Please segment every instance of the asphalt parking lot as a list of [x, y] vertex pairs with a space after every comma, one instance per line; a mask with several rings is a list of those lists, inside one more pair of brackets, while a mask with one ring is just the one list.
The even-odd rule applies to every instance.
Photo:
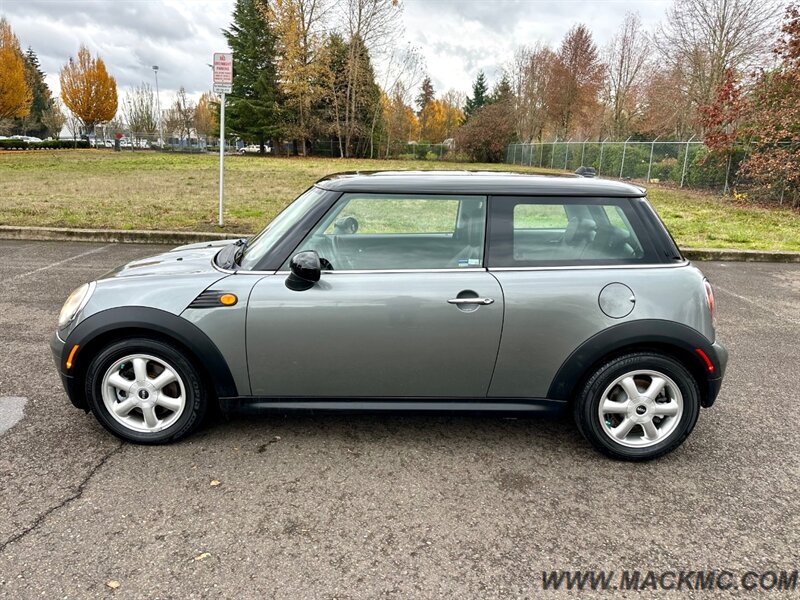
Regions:
[[[225, 421], [171, 448], [121, 444], [66, 400], [47, 346], [61, 304], [72, 289], [123, 262], [159, 251], [155, 246], [0, 241], [0, 348], [0, 420], [11, 427], [0, 435], [0, 597], [251, 598], [547, 598], [589, 596], [541, 590], [543, 569], [727, 569], [738, 572], [800, 567], [800, 430], [798, 423], [800, 312], [800, 265], [708, 263], [701, 266], [716, 286], [720, 337], [732, 352], [725, 385], [714, 409], [703, 411], [694, 433], [678, 451], [654, 463], [615, 463], [594, 452], [567, 420], [433, 416], [276, 416]], [[784, 595], [740, 590], [723, 592], [727, 596]], [[708, 597], [709, 592], [674, 593], [672, 597]], [[12, 412], [25, 411], [19, 423]]]

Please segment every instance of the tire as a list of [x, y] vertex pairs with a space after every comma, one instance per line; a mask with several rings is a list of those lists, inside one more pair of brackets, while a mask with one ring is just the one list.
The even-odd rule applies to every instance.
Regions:
[[102, 349], [89, 364], [86, 377], [85, 390], [90, 409], [102, 426], [119, 438], [133, 443], [154, 445], [171, 443], [189, 435], [201, 425], [208, 410], [208, 395], [198, 371], [182, 352], [166, 342], [145, 338], [130, 338], [113, 343]]
[[612, 458], [630, 461], [646, 461], [665, 455], [681, 445], [693, 429], [699, 416], [700, 394], [696, 380], [682, 364], [669, 356], [648, 352], [626, 354], [606, 362], [590, 376], [575, 399], [573, 413], [576, 424], [582, 435], [598, 450]]

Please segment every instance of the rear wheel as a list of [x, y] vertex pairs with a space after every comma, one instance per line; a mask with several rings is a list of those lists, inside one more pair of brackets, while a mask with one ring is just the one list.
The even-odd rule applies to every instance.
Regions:
[[614, 458], [636, 461], [652, 459], [671, 452], [683, 442], [693, 429], [699, 414], [699, 390], [695, 379], [681, 363], [670, 357], [653, 353], [636, 353], [622, 356], [611, 360], [599, 368], [587, 381], [574, 404], [574, 417], [580, 431], [597, 449]]
[[134, 338], [113, 343], [102, 350], [90, 363], [86, 379], [86, 394], [91, 410], [100, 423], [113, 434], [127, 441], [144, 444], [159, 444], [173, 442], [189, 434], [199, 426], [205, 415], [208, 403], [202, 380], [194, 367], [181, 351], [164, 342], [143, 338]]

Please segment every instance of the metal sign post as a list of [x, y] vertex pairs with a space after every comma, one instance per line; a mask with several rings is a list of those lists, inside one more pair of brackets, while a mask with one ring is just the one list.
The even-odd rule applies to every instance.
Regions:
[[220, 139], [219, 188], [219, 218], [218, 223], [221, 228], [224, 224], [224, 175], [225, 127], [225, 106], [226, 94], [231, 93], [232, 89], [233, 70], [232, 53], [214, 53], [213, 58], [213, 92], [220, 94]]
[[219, 211], [218, 222], [221, 228], [224, 224], [223, 210], [224, 202], [224, 158], [225, 136], [224, 128], [225, 118], [225, 93], [222, 93], [220, 99], [220, 122], [219, 175]]

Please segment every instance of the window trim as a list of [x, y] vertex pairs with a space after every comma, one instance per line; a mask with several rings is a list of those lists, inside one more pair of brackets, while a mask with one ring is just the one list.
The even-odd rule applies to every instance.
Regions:
[[[488, 201], [488, 217], [489, 231], [486, 239], [488, 246], [486, 251], [484, 263], [489, 270], [539, 270], [559, 268], [570, 269], [590, 268], [643, 267], [659, 266], [666, 261], [657, 251], [647, 227], [640, 215], [629, 198], [619, 197], [589, 197], [491, 195]], [[643, 250], [643, 256], [639, 258], [606, 258], [577, 260], [573, 259], [528, 261], [515, 261], [513, 257], [513, 220], [514, 208], [520, 204], [593, 205], [600, 206], [611, 205], [620, 207], [625, 214]]]
[[[456, 215], [455, 228], [452, 235], [456, 233], [462, 208], [461, 199], [474, 198], [483, 199], [486, 204], [484, 212], [483, 243], [481, 262], [480, 266], [423, 268], [413, 267], [406, 269], [346, 269], [324, 270], [320, 273], [328, 275], [347, 273], [353, 274], [410, 273], [447, 273], [484, 272], [488, 271], [487, 260], [489, 227], [491, 204], [489, 194], [453, 194], [446, 192], [409, 193], [400, 191], [394, 192], [378, 192], [342, 191], [319, 218], [299, 236], [293, 249], [285, 258], [283, 262], [271, 273], [278, 274], [289, 274], [290, 272], [282, 267], [298, 252], [300, 247], [316, 227], [325, 222], [326, 218], [344, 201], [348, 201], [347, 196], [361, 197], [366, 196], [379, 196], [384, 199], [390, 199], [400, 196], [421, 200], [428, 198], [439, 198], [459, 201], [459, 206]], [[448, 235], [441, 232], [417, 232], [408, 234], [387, 234], [383, 233], [363, 235]]]

